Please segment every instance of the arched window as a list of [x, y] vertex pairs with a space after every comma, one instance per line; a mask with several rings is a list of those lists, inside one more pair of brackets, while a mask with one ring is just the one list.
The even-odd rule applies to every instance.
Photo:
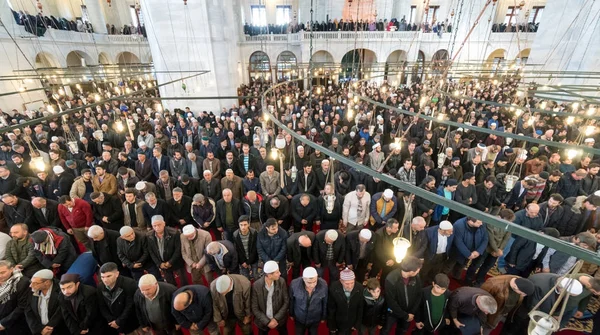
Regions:
[[298, 74], [297, 59], [294, 53], [287, 51], [283, 51], [277, 58], [277, 80], [287, 80], [294, 79], [298, 78]]
[[270, 70], [271, 72], [270, 62], [269, 58], [267, 54], [261, 51], [256, 51], [250, 56], [249, 69], [250, 82], [257, 80], [260, 78], [266, 80], [271, 80], [271, 75]]

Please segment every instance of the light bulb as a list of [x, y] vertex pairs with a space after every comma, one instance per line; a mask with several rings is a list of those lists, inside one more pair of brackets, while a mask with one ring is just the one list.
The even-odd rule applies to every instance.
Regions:
[[354, 96], [353, 101], [355, 102], [353, 103], [358, 103], [359, 99], [358, 96]]
[[589, 116], [595, 115], [596, 111], [597, 110], [593, 107], [590, 107], [587, 112], [586, 114]]
[[437, 119], [441, 121], [444, 120], [445, 116], [444, 114], [438, 114]]
[[267, 114], [265, 113], [263, 117], [265, 122], [268, 122], [269, 120], [269, 114]]
[[59, 88], [58, 93], [60, 95], [65, 95], [65, 92], [63, 88]]
[[542, 109], [545, 109], [547, 104], [546, 101], [544, 101], [540, 104], [540, 108]]
[[122, 132], [124, 130], [124, 126], [122, 122], [123, 121], [116, 121], [116, 128], [118, 132]]
[[286, 104], [289, 104], [290, 102], [290, 97], [288, 96], [286, 96], [284, 100]]
[[588, 136], [590, 136], [595, 132], [596, 128], [595, 126], [587, 126], [585, 131], [585, 135]]
[[95, 94], [94, 98], [96, 102], [100, 101], [101, 100], [101, 96], [99, 94]]
[[568, 158], [572, 160], [574, 158], [578, 155], [578, 151], [574, 149], [571, 149], [567, 151], [567, 154]]
[[271, 157], [272, 159], [276, 159], [278, 156], [278, 149], [276, 148], [272, 148], [271, 151]]
[[575, 102], [572, 104], [573, 111], [577, 111], [578, 107], [579, 107], [579, 103]]
[[569, 116], [566, 121], [567, 124], [570, 125], [574, 122], [574, 118], [573, 116]]
[[348, 120], [351, 121], [353, 117], [353, 110], [350, 108], [347, 113]]
[[524, 112], [520, 109], [517, 109], [515, 112], [516, 116], [518, 117]]

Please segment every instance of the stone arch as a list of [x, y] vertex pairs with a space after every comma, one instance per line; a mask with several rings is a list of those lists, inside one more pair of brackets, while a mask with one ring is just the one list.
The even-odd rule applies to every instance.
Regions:
[[73, 50], [67, 54], [66, 60], [67, 64], [67, 67], [84, 67], [86, 66], [95, 64], [95, 63], [93, 59], [90, 55], [85, 52], [78, 50]]
[[505, 49], [497, 49], [495, 50], [489, 54], [486, 60], [487, 66], [487, 67], [491, 68], [491, 71], [494, 72], [500, 69], [506, 58], [507, 53]]
[[261, 51], [256, 51], [252, 53], [249, 59], [249, 74], [251, 82], [255, 80], [262, 79], [269, 81], [271, 78], [271, 69], [270, 58], [265, 52]]
[[406, 51], [402, 50], [395, 50], [387, 57], [385, 65], [384, 74], [384, 78], [388, 80], [392, 79], [401, 83], [405, 83], [406, 78], [405, 69], [407, 62], [408, 55]]
[[277, 69], [277, 80], [284, 79], [293, 79], [297, 78], [298, 74], [297, 57], [293, 52], [287, 50], [280, 53], [277, 57], [276, 67]]
[[100, 52], [98, 56], [98, 64], [103, 65], [108, 65], [112, 64], [112, 62], [108, 53], [104, 52]]
[[361, 49], [354, 49], [347, 52], [342, 58], [341, 63], [341, 67], [344, 77], [351, 77], [361, 79], [366, 76], [370, 76], [373, 67], [377, 62], [377, 57], [375, 52], [369, 49], [359, 48]]
[[124, 52], [119, 53], [116, 58], [116, 64], [123, 65], [139, 64], [141, 63], [140, 59], [137, 55], [133, 53], [128, 51], [124, 51]]
[[57, 58], [53, 55], [49, 53], [45, 52], [39, 52], [35, 57], [35, 68], [56, 68], [61, 67], [59, 62]]

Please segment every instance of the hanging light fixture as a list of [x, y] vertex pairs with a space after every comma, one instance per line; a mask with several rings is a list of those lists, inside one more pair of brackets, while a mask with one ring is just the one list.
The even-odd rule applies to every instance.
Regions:
[[41, 0], [37, 0], [37, 4], [36, 5], [40, 13], [44, 12], [43, 11], [43, 6], [41, 2], [39, 1]]
[[399, 263], [405, 258], [408, 249], [411, 245], [410, 241], [403, 237], [396, 237], [393, 241], [394, 255], [396, 259], [396, 262]]
[[113, 1], [111, 0], [107, 0], [108, 6], [111, 7], [112, 6], [111, 2]]

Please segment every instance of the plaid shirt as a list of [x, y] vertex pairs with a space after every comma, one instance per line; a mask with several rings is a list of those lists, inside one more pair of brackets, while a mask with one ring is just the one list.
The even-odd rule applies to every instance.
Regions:
[[525, 198], [526, 200], [531, 201], [539, 201], [540, 197], [541, 197], [546, 185], [546, 181], [540, 178], [536, 175], [531, 175], [526, 177], [526, 179], [532, 179], [536, 180], [536, 184], [534, 187], [527, 191]]

